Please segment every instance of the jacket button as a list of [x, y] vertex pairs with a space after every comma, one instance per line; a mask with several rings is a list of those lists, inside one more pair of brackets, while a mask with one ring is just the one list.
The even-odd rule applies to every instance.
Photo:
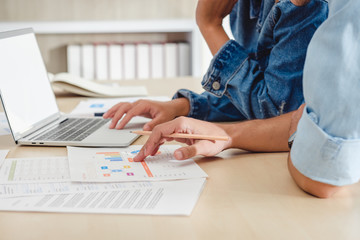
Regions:
[[215, 90], [219, 90], [220, 88], [220, 83], [216, 81], [214, 83], [213, 81], [212, 88]]

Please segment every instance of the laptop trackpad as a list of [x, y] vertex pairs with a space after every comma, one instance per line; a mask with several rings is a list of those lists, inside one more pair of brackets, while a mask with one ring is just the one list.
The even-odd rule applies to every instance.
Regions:
[[109, 122], [96, 131], [88, 137], [83, 140], [83, 142], [90, 143], [97, 143], [101, 142], [108, 143], [107, 145], [110, 146], [114, 145], [115, 146], [127, 146], [131, 144], [139, 135], [131, 133], [131, 131], [136, 130], [141, 130], [144, 124], [150, 120], [146, 118], [140, 117], [136, 117], [127, 124], [125, 128], [121, 130], [113, 129], [109, 129], [110, 122]]

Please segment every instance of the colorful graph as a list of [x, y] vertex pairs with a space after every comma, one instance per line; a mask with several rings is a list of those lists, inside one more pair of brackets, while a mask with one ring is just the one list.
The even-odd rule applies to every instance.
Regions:
[[148, 156], [145, 161], [137, 162], [132, 161], [139, 152], [140, 146], [135, 145], [127, 148], [90, 148], [68, 147], [68, 157], [69, 161], [71, 178], [73, 181], [102, 182], [131, 181], [156, 180], [187, 179], [196, 176], [207, 176], [192, 160], [184, 161], [178, 161], [173, 159], [173, 153], [179, 146], [174, 145], [165, 146], [161, 146], [160, 150], [153, 156]]
[[[127, 176], [135, 176], [135, 173], [131, 166], [131, 163], [133, 163], [133, 156], [134, 156], [140, 151], [138, 150], [129, 153], [123, 152], [124, 153], [116, 152], [96, 152], [96, 155], [101, 158], [99, 159], [101, 163], [99, 167], [99, 168], [103, 177], [111, 177], [115, 175], [116, 174], [124, 174]], [[145, 162], [141, 162], [141, 164], [146, 173], [148, 177], [153, 177], [153, 175], [148, 166]]]

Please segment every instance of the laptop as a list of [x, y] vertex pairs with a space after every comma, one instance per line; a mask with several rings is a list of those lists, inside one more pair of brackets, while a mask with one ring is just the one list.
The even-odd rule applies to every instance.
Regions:
[[139, 117], [130, 121], [126, 128], [121, 130], [109, 129], [110, 120], [99, 117], [81, 118], [73, 118], [60, 113], [56, 101], [40, 51], [33, 30], [30, 28], [4, 32], [0, 32], [0, 93], [2, 105], [7, 118], [14, 141], [18, 144], [25, 145], [75, 146], [108, 147], [124, 147], [129, 145], [139, 136], [129, 131], [141, 129], [148, 119]]

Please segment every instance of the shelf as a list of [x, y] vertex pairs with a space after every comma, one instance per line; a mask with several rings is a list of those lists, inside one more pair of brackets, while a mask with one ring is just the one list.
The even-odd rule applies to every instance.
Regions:
[[37, 34], [85, 34], [108, 33], [147, 33], [154, 32], [160, 33], [187, 32], [191, 33], [197, 29], [196, 23], [192, 20], [164, 19], [160, 20], [142, 20], [120, 21], [55, 21], [11, 22], [0, 22], [0, 31], [4, 31], [32, 27]]
[[194, 77], [198, 77], [202, 75], [202, 57], [203, 41], [195, 21], [190, 19], [158, 19], [156, 20], [137, 20], [115, 21], [27, 21], [29, 22], [11, 21], [7, 22], [5, 21], [0, 22], [0, 31], [6, 31], [24, 28], [33, 28], [36, 34], [46, 35], [47, 34], [107, 34], [126, 33], [184, 33], [188, 34], [188, 40], [191, 45], [191, 56], [192, 74]]

